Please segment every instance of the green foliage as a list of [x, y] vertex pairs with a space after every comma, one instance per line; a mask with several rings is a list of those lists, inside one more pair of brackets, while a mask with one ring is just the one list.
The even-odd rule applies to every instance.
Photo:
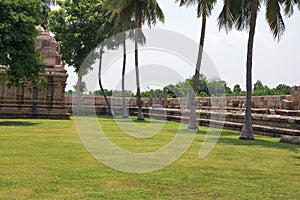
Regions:
[[[168, 85], [163, 88], [168, 90], [168, 96], [173, 98], [180, 97], [187, 97], [188, 94], [191, 88], [193, 87], [194, 83], [194, 76], [192, 77], [187, 79], [184, 81], [176, 83], [178, 84], [173, 85], [173, 84]], [[206, 75], [200, 74], [198, 84], [198, 89], [196, 95], [199, 96], [209, 96], [210, 94], [207, 85], [207, 80], [205, 76]]]
[[55, 6], [56, 2], [55, 0], [41, 0], [41, 5], [42, 9], [41, 18], [42, 19], [41, 26], [46, 29], [49, 23], [49, 13], [51, 10], [50, 6]]
[[69, 90], [65, 92], [65, 93], [66, 96], [70, 96], [74, 94], [72, 93], [76, 93], [76, 91]]
[[141, 97], [144, 98], [149, 98], [151, 93], [153, 95], [161, 93], [164, 94], [164, 91], [159, 89], [153, 90], [154, 89], [149, 89], [151, 90], [141, 92]]
[[212, 79], [207, 82], [207, 87], [209, 88], [210, 96], [225, 96], [226, 94], [230, 94], [232, 93], [231, 89], [227, 86], [227, 83], [223, 80], [216, 78], [218, 79]]
[[283, 84], [279, 84], [276, 88], [272, 89], [274, 95], [290, 95], [291, 91], [291, 87], [287, 85]]
[[235, 86], [234, 84], [233, 93], [238, 94], [239, 94], [243, 91], [242, 90], [239, 84], [236, 84]]
[[[113, 92], [113, 90], [104, 89], [105, 95], [108, 96], [112, 96]], [[101, 90], [97, 90], [93, 92], [93, 95], [96, 96], [103, 96], [103, 94]]]
[[291, 87], [287, 85], [283, 84], [279, 84], [277, 87], [273, 88], [272, 89], [265, 85], [264, 86], [260, 80], [258, 80], [254, 85], [253, 92], [253, 96], [258, 96], [275, 95], [289, 95], [291, 91]]
[[217, 2], [217, 0], [175, 0], [176, 3], [179, 2], [180, 6], [186, 5], [187, 7], [192, 5], [196, 5], [197, 3], [197, 16], [200, 17], [208, 17], [210, 16], [212, 11], [214, 7]]
[[[122, 91], [117, 90], [113, 90], [112, 95], [114, 97], [122, 97]], [[125, 97], [132, 97], [133, 96], [133, 92], [129, 90], [125, 90], [124, 93], [125, 91]]]
[[0, 5], [0, 65], [4, 65], [9, 67], [6, 76], [6, 83], [9, 85], [21, 83], [25, 79], [30, 79], [34, 84], [37, 82], [39, 73], [44, 71], [44, 65], [42, 61], [42, 57], [38, 50], [36, 50], [36, 38], [39, 33], [35, 28], [35, 25], [40, 23], [41, 3], [39, 0], [30, 0], [26, 1], [20, 0], [1, 0]]
[[[86, 82], [82, 81], [79, 88], [80, 92], [80, 93], [84, 93], [88, 91], [87, 90]], [[73, 87], [75, 91], [77, 87], [77, 86], [78, 85], [74, 85]]]
[[[57, 40], [61, 42], [61, 51], [63, 56], [62, 59], [66, 61], [69, 66], [73, 66], [75, 68], [75, 72], [78, 73], [81, 66], [84, 74], [90, 70], [90, 65], [94, 64], [99, 55], [93, 51], [105, 38], [105, 33], [100, 31], [100, 27], [107, 21], [104, 16], [105, 13], [102, 8], [101, 3], [99, 3], [99, 0], [87, 0], [77, 1], [69, 0], [61, 1], [61, 0], [56, 3], [60, 6], [60, 10], [55, 10], [50, 12], [50, 30], [54, 33]], [[90, 54], [88, 53], [93, 52]]]

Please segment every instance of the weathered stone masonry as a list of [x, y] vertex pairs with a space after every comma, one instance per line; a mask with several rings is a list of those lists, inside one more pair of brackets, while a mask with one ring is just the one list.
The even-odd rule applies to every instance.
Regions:
[[[4, 83], [0, 83], [0, 118], [38, 118], [61, 119], [70, 119], [69, 115], [67, 111], [65, 100], [65, 93], [66, 81], [68, 76], [64, 68], [64, 64], [61, 60], [60, 49], [60, 43], [55, 40], [48, 32], [40, 28], [39, 29], [43, 32], [37, 39], [37, 49], [44, 55], [45, 73], [39, 75], [43, 83], [33, 86], [30, 81], [26, 81], [22, 84], [18, 86], [14, 86], [7, 88]], [[1, 66], [0, 75], [5, 73], [6, 67]]]
[[[253, 104], [253, 123], [255, 132], [263, 135], [276, 136], [281, 136], [282, 134], [293, 135], [300, 135], [300, 86], [294, 86], [290, 95], [282, 96], [256, 96], [252, 98]], [[243, 127], [245, 104], [245, 97], [206, 97], [208, 98], [197, 98], [198, 104], [197, 112], [200, 116], [199, 121], [200, 125], [208, 125], [212, 122], [211, 115], [218, 115], [222, 118], [227, 117], [224, 126], [225, 128], [239, 131]], [[157, 97], [156, 99], [151, 94], [151, 98], [142, 98], [143, 110], [145, 116], [149, 116], [149, 111], [152, 110], [152, 118], [153, 116], [153, 110], [157, 110], [157, 118], [163, 117], [169, 120], [178, 121], [182, 120], [186, 122], [188, 121], [188, 106], [186, 98], [171, 98], [169, 99]], [[98, 97], [84, 96], [82, 99], [83, 110], [87, 113], [91, 112], [92, 113], [96, 112], [97, 115], [107, 115], [107, 110], [106, 105], [103, 97]], [[120, 115], [121, 113], [122, 99], [111, 97], [109, 100], [115, 112]], [[136, 108], [136, 98], [127, 98], [127, 103], [130, 115], [135, 115], [137, 111]], [[222, 103], [222, 98], [226, 99], [225, 112], [219, 112], [220, 108], [216, 106], [213, 107], [211, 102], [214, 102], [214, 105], [218, 105], [218, 103]], [[72, 111], [72, 96], [66, 97], [66, 101], [70, 114]], [[214, 120], [214, 123], [222, 123], [215, 120]]]

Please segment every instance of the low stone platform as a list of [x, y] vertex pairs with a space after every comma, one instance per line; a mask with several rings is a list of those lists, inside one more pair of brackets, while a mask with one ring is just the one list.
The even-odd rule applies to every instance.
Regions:
[[294, 144], [300, 144], [300, 136], [292, 136], [285, 135], [281, 136], [281, 142], [286, 142]]
[[[280, 137], [283, 135], [300, 136], [300, 117], [283, 116], [279, 116], [259, 114], [253, 114], [253, 127], [256, 134], [267, 136], [276, 137]], [[226, 129], [239, 131], [243, 128], [244, 114], [242, 113], [231, 113], [229, 112], [221, 113], [218, 111], [197, 110], [197, 115], [201, 117], [198, 117], [199, 125], [204, 126], [208, 126], [212, 125], [218, 127], [222, 126]], [[149, 117], [164, 120], [174, 121], [179, 122], [188, 123], [189, 119], [189, 110], [172, 109], [164, 108], [143, 108], [143, 113], [145, 117]], [[99, 116], [104, 116], [108, 114], [108, 110], [106, 106], [83, 106], [83, 113], [87, 115], [91, 114]], [[137, 116], [137, 107], [129, 107], [129, 114], [132, 116]], [[122, 107], [114, 107], [113, 109], [116, 115], [121, 116], [122, 112]], [[69, 112], [72, 113], [72, 109], [69, 105]]]

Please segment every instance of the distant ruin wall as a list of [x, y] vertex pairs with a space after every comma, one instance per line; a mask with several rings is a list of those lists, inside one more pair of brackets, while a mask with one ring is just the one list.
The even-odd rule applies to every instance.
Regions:
[[[290, 95], [280, 96], [252, 96], [252, 107], [255, 109], [295, 110], [300, 110], [300, 86], [293, 87]], [[219, 101], [226, 101], [226, 108], [231, 109], [241, 110], [245, 108], [246, 98], [247, 97], [239, 96], [227, 97], [197, 97], [198, 104], [198, 108], [203, 109], [208, 108], [212, 106], [212, 102], [218, 102], [213, 105], [217, 105]], [[187, 98], [169, 98], [165, 99], [161, 97], [162, 98], [142, 98], [142, 107], [151, 107], [157, 105], [161, 105], [161, 107], [172, 108], [179, 109], [179, 108], [183, 109], [188, 107], [188, 102]], [[106, 106], [105, 99], [101, 96], [82, 96], [82, 105], [87, 105]], [[113, 106], [122, 106], [122, 97], [108, 97], [109, 102]], [[136, 107], [136, 98], [126, 98], [127, 104], [130, 107]], [[72, 105], [72, 96], [66, 96], [66, 102], [68, 106]]]
[[[279, 137], [282, 135], [295, 135], [300, 136], [300, 111], [299, 107], [300, 103], [300, 86], [296, 87], [293, 87], [291, 95], [281, 96], [258, 96], [252, 98], [253, 104], [252, 115], [254, 132], [258, 134]], [[242, 128], [244, 120], [245, 102], [246, 101], [245, 97], [209, 97], [205, 98], [197, 98], [198, 104], [197, 112], [199, 117], [199, 125], [208, 126], [212, 123], [219, 124], [227, 129], [240, 131]], [[165, 99], [160, 94], [158, 98], [142, 98], [144, 116], [148, 117], [151, 111], [151, 117], [161, 119], [165, 119], [173, 121], [179, 121], [187, 123], [189, 118], [188, 101], [186, 98], [173, 98]], [[108, 110], [105, 101], [103, 97], [83, 96], [82, 99], [82, 107], [83, 113], [87, 114], [108, 115]], [[122, 113], [122, 98], [118, 97], [107, 97], [115, 113], [120, 116]], [[137, 115], [136, 98], [126, 98], [128, 108], [131, 116]], [[72, 96], [66, 96], [66, 103], [71, 114], [72, 112]], [[220, 107], [216, 106], [225, 101], [226, 102], [225, 111], [220, 112]], [[212, 120], [210, 115], [220, 116], [220, 119], [226, 119], [225, 122], [216, 119]], [[77, 102], [75, 98], [73, 102]], [[213, 106], [211, 106], [213, 101]]]

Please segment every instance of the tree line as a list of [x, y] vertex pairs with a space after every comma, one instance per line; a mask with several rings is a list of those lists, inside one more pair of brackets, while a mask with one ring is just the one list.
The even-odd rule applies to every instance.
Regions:
[[[81, 79], [90, 70], [90, 66], [94, 63], [96, 59], [100, 59], [99, 68], [99, 85], [104, 95], [101, 78], [101, 56], [105, 50], [119, 47], [123, 47], [122, 88], [123, 103], [125, 96], [124, 76], [126, 68], [126, 49], [125, 40], [130, 37], [135, 43], [135, 64], [137, 89], [136, 94], [138, 109], [138, 120], [144, 120], [141, 105], [141, 94], [139, 82], [139, 47], [143, 42], [142, 25], [154, 26], [158, 20], [164, 22], [165, 16], [156, 0], [56, 0], [60, 8], [51, 12], [49, 7], [53, 0], [30, 0], [26, 1], [16, 0], [1, 0], [0, 5], [0, 20], [1, 24], [0, 29], [1, 50], [0, 59], [0, 64], [8, 67], [8, 81], [19, 83], [25, 78], [36, 80], [42, 70], [41, 57], [34, 47], [34, 39], [38, 33], [33, 26], [39, 24], [52, 31], [56, 39], [62, 42], [61, 52], [68, 65], [73, 67], [78, 75], [77, 92], [80, 96], [82, 85]], [[211, 15], [216, 3], [222, 3], [223, 7], [217, 19], [218, 27], [228, 32], [234, 28], [240, 31], [246, 30], [249, 34], [247, 46], [246, 73], [246, 108], [244, 125], [241, 131], [240, 139], [254, 140], [251, 111], [252, 107], [251, 96], [261, 92], [277, 92], [257, 83], [252, 92], [252, 79], [253, 45], [255, 41], [255, 36], [257, 17], [258, 12], [262, 10], [262, 4], [265, 8], [264, 12], [267, 23], [275, 39], [279, 41], [283, 35], [286, 27], [282, 16], [292, 17], [295, 7], [300, 10], [300, 0], [224, 0], [223, 2], [215, 0], [174, 0], [181, 6], [196, 6], [197, 17], [202, 18], [197, 61], [195, 65], [195, 73], [190, 82], [193, 87], [193, 91], [190, 95], [190, 108], [189, 129], [199, 129], [195, 111], [196, 107], [195, 96], [208, 94], [206, 90], [199, 92], [199, 87], [203, 84], [201, 78], [201, 64], [204, 45], [207, 19]], [[109, 37], [123, 31], [123, 40], [109, 41]], [[106, 41], [105, 47], [96, 45]], [[239, 91], [240, 87], [236, 86], [235, 91]], [[124, 103], [122, 112], [126, 112]], [[123, 117], [128, 117], [127, 113], [123, 113]], [[230, 91], [225, 86], [225, 93]], [[126, 30], [134, 30], [128, 34]], [[286, 89], [285, 85], [279, 88]], [[98, 52], [90, 53], [98, 49]]]
[[[226, 96], [246, 96], [246, 91], [241, 89], [241, 87], [239, 84], [235, 84], [232, 89], [228, 85], [225, 80], [217, 79], [208, 80], [204, 74], [200, 74], [197, 88], [196, 97], [203, 97]], [[180, 81], [175, 84], [171, 84], [167, 85], [162, 89], [155, 89], [147, 88], [147, 90], [141, 92], [141, 98], [149, 98], [150, 94], [161, 93], [167, 92], [169, 98], [182, 98], [187, 97], [191, 87], [194, 83], [194, 77], [191, 77], [184, 80], [185, 81]], [[292, 87], [288, 85], [284, 84], [278, 84], [276, 87], [272, 88], [266, 85], [263, 85], [262, 81], [257, 80], [254, 84], [252, 97], [253, 96], [281, 95], [290, 95]], [[122, 97], [122, 91], [109, 89], [104, 89], [104, 94], [102, 90], [88, 91], [86, 87], [81, 89], [85, 96], [104, 96], [104, 95], [112, 97]], [[134, 91], [128, 90], [124, 91], [126, 97], [136, 97]], [[64, 94], [71, 95], [77, 92], [70, 89]]]

